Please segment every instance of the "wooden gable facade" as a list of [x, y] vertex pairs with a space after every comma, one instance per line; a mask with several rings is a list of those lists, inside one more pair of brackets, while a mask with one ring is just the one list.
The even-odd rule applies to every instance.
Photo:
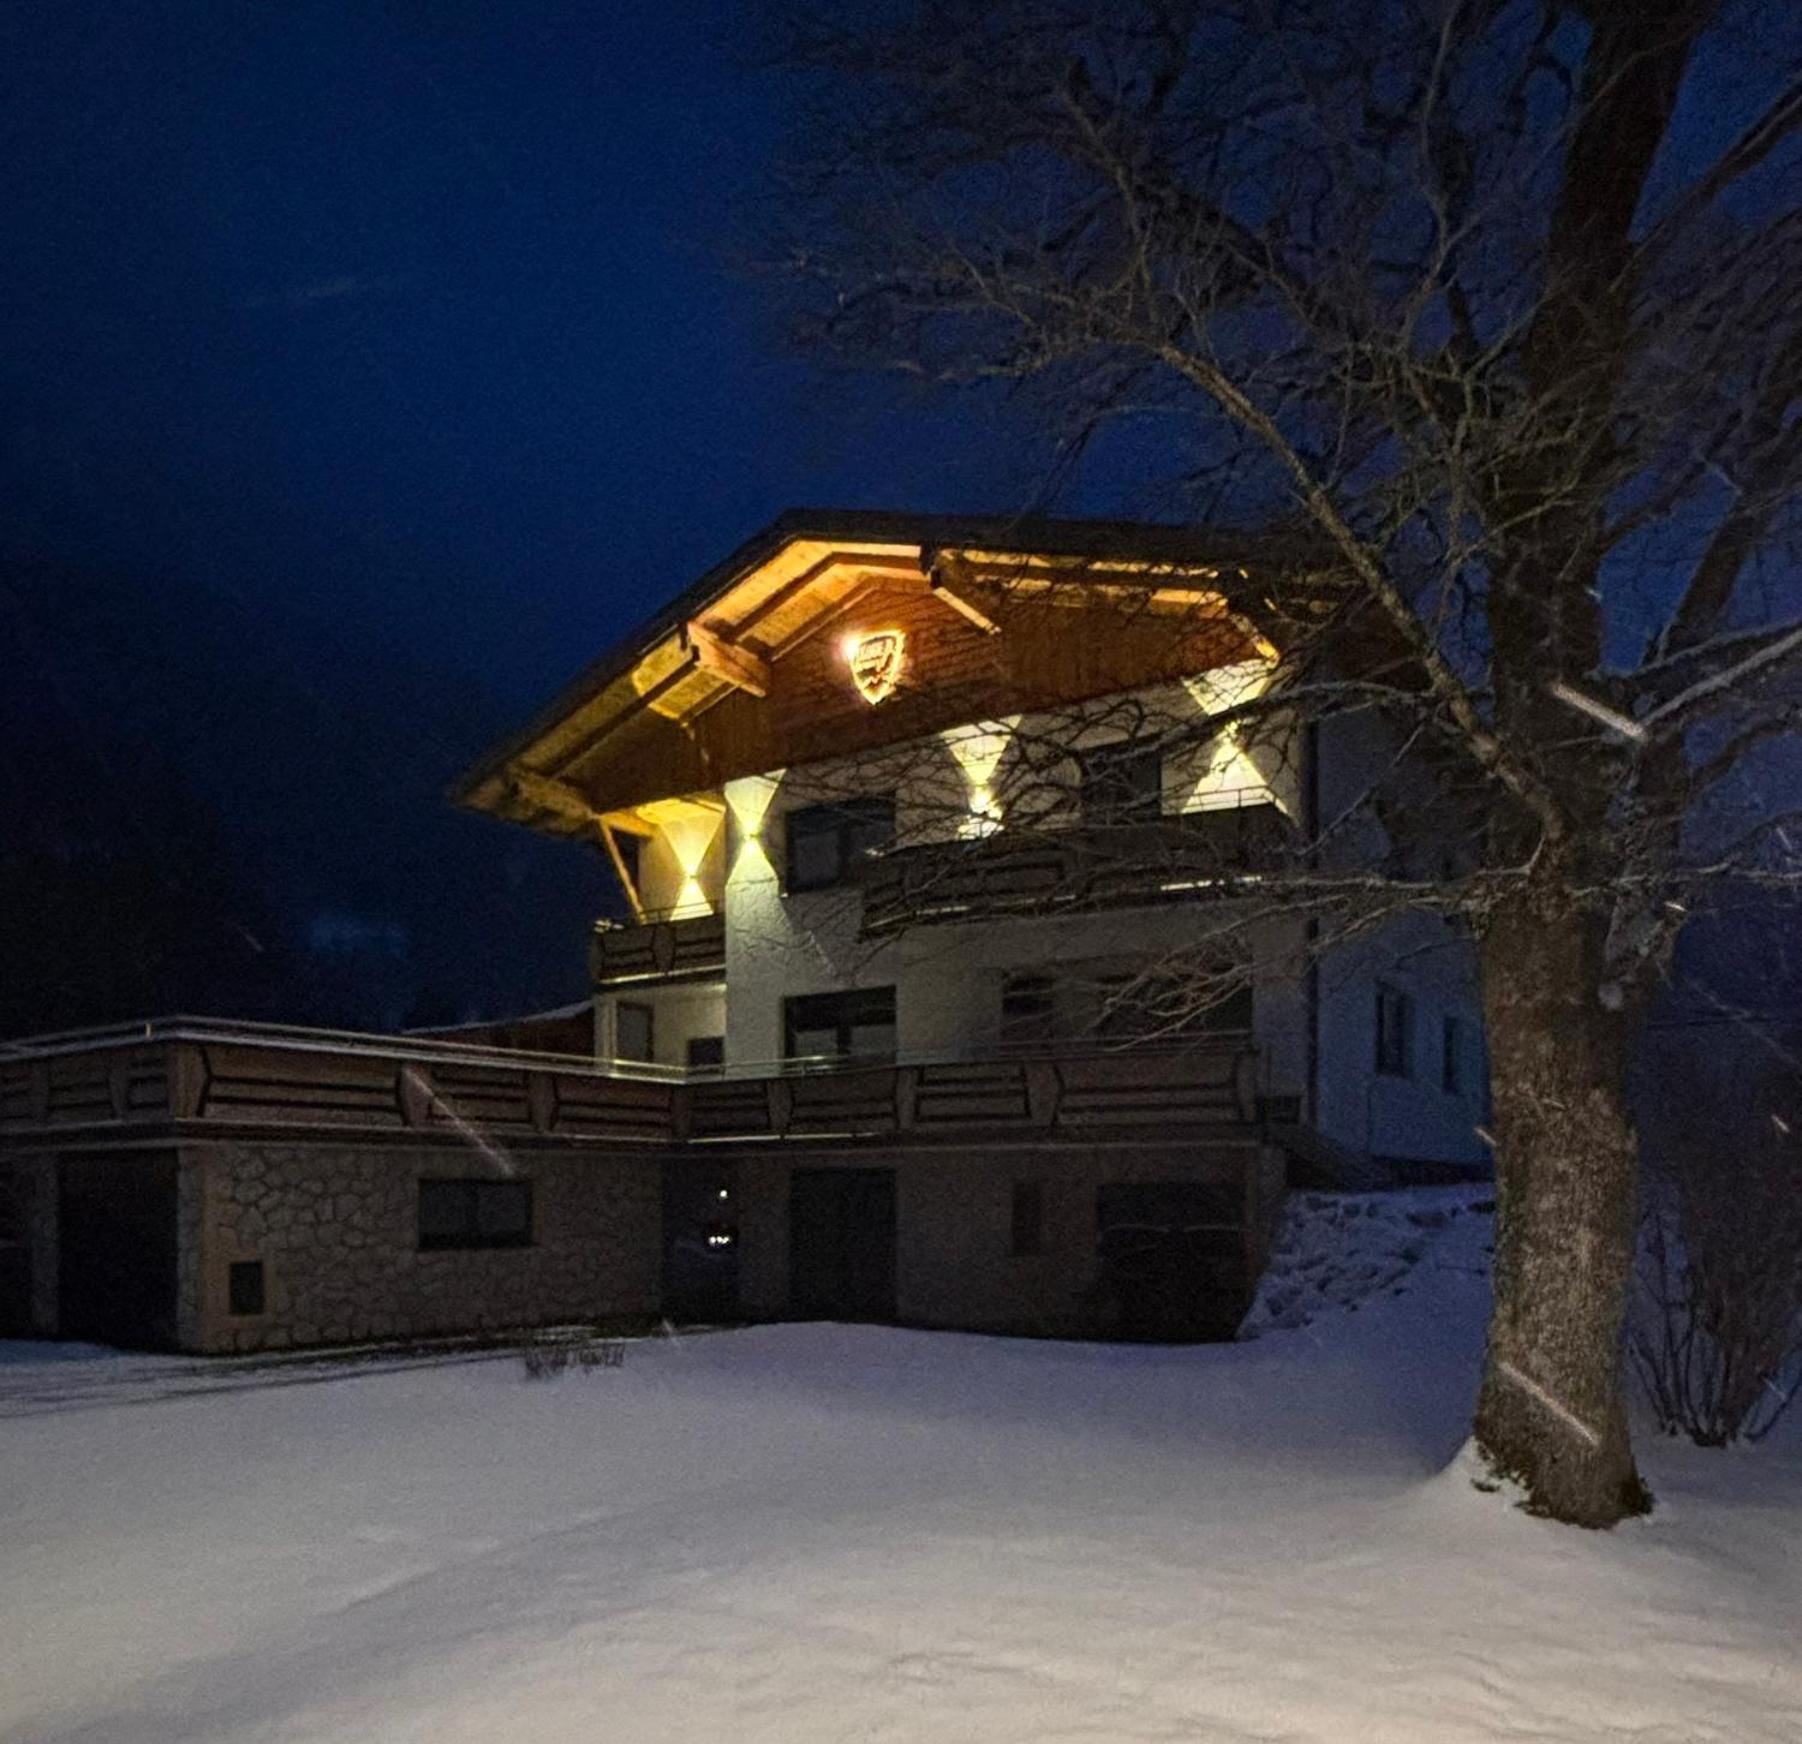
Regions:
[[[456, 792], [461, 804], [559, 833], [590, 834], [600, 817], [656, 801], [713, 792], [729, 779], [856, 754], [969, 722], [1111, 694], [1271, 654], [1257, 603], [1297, 567], [1293, 554], [1261, 553], [1163, 529], [1084, 523], [992, 524], [888, 516], [793, 517], [777, 524], [593, 668], [529, 727], [472, 773]], [[902, 652], [894, 688], [873, 703], [859, 689], [848, 654], [868, 638], [898, 635]]]

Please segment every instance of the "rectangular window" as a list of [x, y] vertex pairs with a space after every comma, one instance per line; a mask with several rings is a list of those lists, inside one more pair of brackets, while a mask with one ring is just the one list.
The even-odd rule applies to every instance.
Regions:
[[1044, 1205], [1043, 1182], [1029, 1180], [1014, 1182], [1012, 1187], [1010, 1252], [1012, 1257], [1034, 1257], [1044, 1253]]
[[1126, 744], [1104, 745], [1078, 753], [1081, 807], [1085, 823], [1116, 823], [1156, 819], [1162, 812], [1162, 757], [1160, 749]]
[[1037, 973], [1009, 975], [1003, 983], [1001, 999], [1000, 1040], [1007, 1045], [1027, 1045], [1052, 1041], [1057, 1035], [1056, 983], [1051, 975]]
[[686, 1043], [685, 1058], [687, 1067], [692, 1070], [701, 1069], [718, 1069], [724, 1065], [724, 1037], [719, 1035], [691, 1036]]
[[422, 1180], [419, 1184], [418, 1213], [418, 1245], [421, 1250], [500, 1248], [530, 1246], [533, 1234], [532, 1184], [525, 1181], [470, 1180]]
[[620, 1001], [615, 1008], [615, 1040], [614, 1057], [619, 1060], [648, 1063], [654, 1059], [654, 1008], [646, 1004]]
[[830, 1060], [892, 1056], [895, 1048], [895, 989], [891, 986], [785, 998], [783, 1004], [786, 1059], [792, 1060]]
[[265, 1313], [265, 1274], [263, 1262], [259, 1261], [232, 1262], [228, 1269], [228, 1306], [232, 1316], [255, 1316]]
[[849, 881], [872, 855], [891, 845], [895, 832], [895, 810], [892, 798], [865, 797], [800, 808], [786, 813], [786, 890], [793, 893], [829, 888]]
[[1446, 1094], [1462, 1096], [1468, 1091], [1470, 1078], [1465, 1024], [1459, 1017], [1447, 1014], [1443, 1021], [1442, 1052], [1442, 1088]]
[[1407, 993], [1392, 986], [1380, 984], [1376, 991], [1376, 1028], [1375, 1069], [1379, 1074], [1404, 1078], [1412, 1075], [1412, 1059], [1413, 1001]]

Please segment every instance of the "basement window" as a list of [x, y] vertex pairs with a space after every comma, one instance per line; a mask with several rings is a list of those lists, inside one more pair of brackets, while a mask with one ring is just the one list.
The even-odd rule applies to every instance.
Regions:
[[531, 1245], [533, 1237], [532, 1183], [525, 1181], [459, 1180], [436, 1179], [419, 1181], [418, 1218], [418, 1246], [421, 1251], [521, 1247]]
[[256, 1316], [265, 1313], [265, 1269], [262, 1261], [232, 1262], [228, 1268], [228, 1307], [232, 1316]]

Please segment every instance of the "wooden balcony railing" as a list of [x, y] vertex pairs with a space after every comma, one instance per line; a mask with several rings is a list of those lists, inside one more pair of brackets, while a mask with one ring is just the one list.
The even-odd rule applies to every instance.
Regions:
[[1190, 899], [1214, 887], [1228, 894], [1260, 870], [1278, 866], [1293, 844], [1292, 825], [1274, 804], [1258, 804], [1110, 826], [996, 834], [981, 838], [898, 848], [873, 861], [863, 876], [863, 932], [875, 936], [915, 924], [1054, 913]]
[[598, 989], [627, 983], [675, 980], [723, 973], [725, 962], [725, 916], [717, 912], [699, 915], [652, 915], [641, 922], [604, 920], [597, 923], [591, 939], [590, 962], [592, 984]]
[[1058, 1134], [1074, 1139], [1130, 1130], [1244, 1136], [1258, 1119], [1256, 1055], [1249, 1043], [1224, 1037], [1175, 1048], [808, 1066], [743, 1076], [691, 1077], [673, 1069], [602, 1066], [590, 1060], [393, 1037], [174, 1019], [15, 1044], [0, 1051], [0, 1142], [57, 1146], [120, 1134], [203, 1134], [233, 1127], [410, 1133], [483, 1146], [530, 1135], [592, 1141], [723, 1142], [896, 1135], [926, 1141]]
[[232, 1126], [430, 1133], [477, 1143], [533, 1134], [606, 1139], [667, 1140], [675, 1135], [675, 1086], [665, 1080], [604, 1070], [591, 1059], [410, 1038], [176, 1018], [0, 1046], [0, 1139], [66, 1142], [79, 1131], [205, 1129]]

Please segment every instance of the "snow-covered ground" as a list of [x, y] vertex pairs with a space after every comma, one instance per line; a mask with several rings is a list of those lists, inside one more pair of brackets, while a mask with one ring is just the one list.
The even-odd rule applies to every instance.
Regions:
[[1643, 1454], [1662, 1504], [1652, 1519], [1600, 1537], [1547, 1526], [1476, 1490], [1456, 1461], [1480, 1348], [1487, 1222], [1468, 1191], [1442, 1191], [1359, 1209], [1325, 1195], [1299, 1204], [1248, 1342], [1226, 1348], [1112, 1348], [821, 1326], [777, 1327], [631, 1345], [623, 1366], [531, 1383], [510, 1360], [327, 1371], [243, 1366], [166, 1364], [15, 1349], [0, 1384], [17, 1409], [0, 1427], [0, 1736], [39, 1744], [210, 1740], [640, 1741], [1051, 1740], [1451, 1744], [1495, 1740], [1733, 1744], [1802, 1737], [1802, 1437], [1790, 1425], [1756, 1454], [1709, 1454], [1645, 1438]]

